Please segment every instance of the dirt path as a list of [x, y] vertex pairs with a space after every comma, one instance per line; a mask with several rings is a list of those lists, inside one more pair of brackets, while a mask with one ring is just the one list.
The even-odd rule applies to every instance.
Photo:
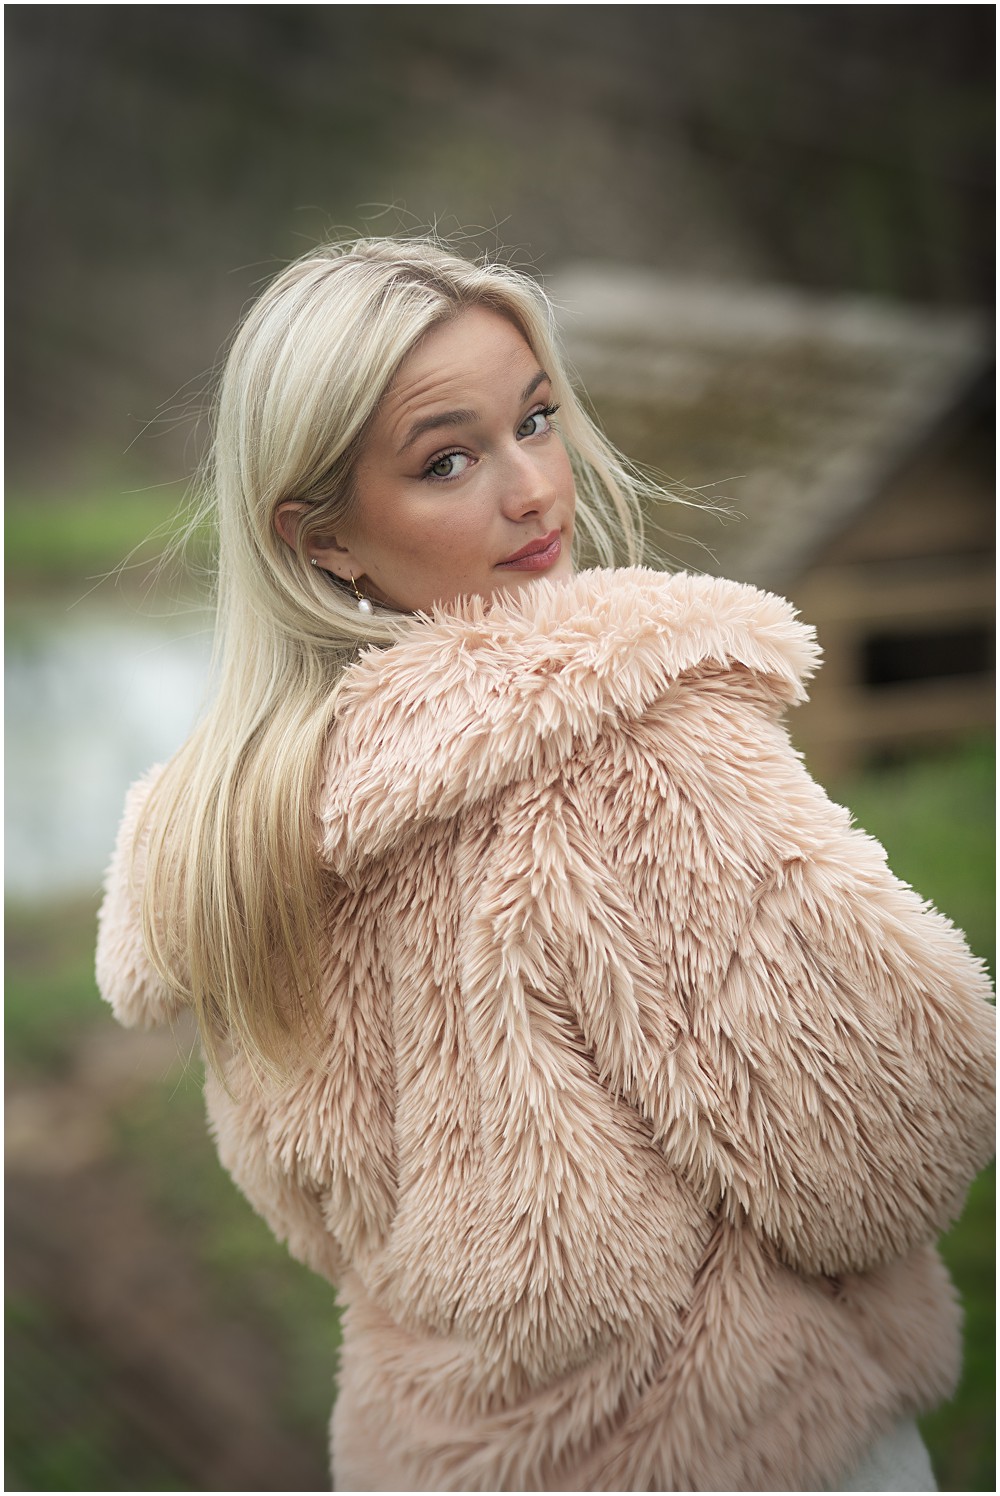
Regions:
[[[100, 1414], [119, 1430], [122, 1462], [147, 1453], [191, 1488], [203, 1490], [328, 1490], [325, 1451], [281, 1428], [276, 1417], [288, 1371], [281, 1353], [256, 1326], [220, 1308], [191, 1242], [167, 1232], [148, 1202], [136, 1167], [117, 1159], [109, 1144], [109, 1114], [128, 1092], [164, 1075], [177, 1051], [173, 1039], [102, 1030], [85, 1041], [70, 1077], [56, 1082], [10, 1085], [7, 1097], [7, 1291], [10, 1298], [45, 1307], [49, 1355], [72, 1354], [101, 1367]], [[128, 1468], [121, 1468], [119, 1489], [135, 1489]], [[18, 1376], [18, 1366], [8, 1364], [8, 1375]]]

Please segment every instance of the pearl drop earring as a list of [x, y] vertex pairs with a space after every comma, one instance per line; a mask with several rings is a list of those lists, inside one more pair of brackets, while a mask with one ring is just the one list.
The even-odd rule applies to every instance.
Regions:
[[357, 600], [357, 608], [359, 612], [365, 615], [372, 615], [374, 610], [371, 601], [367, 598], [361, 595], [357, 587], [354, 577], [352, 575], [351, 580], [351, 584]]

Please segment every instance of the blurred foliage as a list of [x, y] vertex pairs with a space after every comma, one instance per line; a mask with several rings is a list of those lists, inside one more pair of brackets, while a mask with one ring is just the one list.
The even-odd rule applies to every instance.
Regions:
[[[8, 493], [5, 503], [5, 561], [8, 590], [13, 593], [109, 583], [147, 586], [165, 565], [172, 572], [167, 546], [182, 532], [188, 515], [188, 498], [182, 485], [163, 484], [150, 488], [127, 488], [120, 482], [110, 481], [69, 497], [21, 489]], [[210, 550], [206, 534], [196, 529], [184, 549], [184, 561], [194, 569], [206, 563]]]
[[870, 769], [831, 788], [832, 797], [850, 808], [856, 823], [884, 845], [893, 871], [965, 931], [972, 950], [985, 960], [996, 980], [995, 778], [995, 747], [991, 738], [973, 738], [961, 750], [925, 757], [905, 758]]
[[337, 230], [389, 233], [438, 225], [547, 271], [568, 260], [604, 259], [687, 273], [865, 292], [937, 304], [991, 303], [993, 284], [993, 15], [985, 6], [242, 6], [94, 6], [11, 6], [8, 16], [7, 248], [9, 457], [20, 471], [66, 471], [100, 452], [128, 450], [154, 473], [186, 472], [217, 353], [251, 292], [284, 261]]
[[[34, 1086], [48, 1103], [52, 1126], [84, 1124], [95, 1107], [104, 1123], [106, 1159], [174, 1250], [179, 1250], [202, 1285], [220, 1337], [231, 1322], [273, 1351], [284, 1372], [266, 1418], [315, 1450], [317, 1468], [323, 1467], [340, 1329], [331, 1287], [289, 1257], [221, 1169], [206, 1127], [200, 1066], [185, 1057], [178, 1037], [177, 1057], [159, 1082], [103, 1086], [79, 1074], [78, 1056], [112, 1024], [94, 988], [93, 958], [96, 906], [92, 899], [54, 907], [7, 907], [6, 1062], [9, 1094]], [[157, 1399], [160, 1387], [154, 1372], [136, 1389], [133, 1370], [89, 1342], [86, 1305], [75, 1304], [63, 1285], [49, 1303], [12, 1285], [8, 1277], [6, 1352], [6, 1489], [97, 1490], [201, 1489], [186, 1443], [183, 1402], [175, 1408], [177, 1450], [163, 1447], [161, 1419], [152, 1418], [153, 1435], [137, 1415], [136, 1398]], [[75, 1085], [81, 1104], [67, 1112], [64, 1098]], [[148, 1281], [155, 1286], [160, 1264], [148, 1263]], [[74, 1230], [72, 1206], [63, 1225]], [[19, 1188], [15, 1168], [7, 1191]]]
[[[976, 738], [956, 753], [881, 765], [834, 787], [834, 798], [850, 807], [857, 823], [884, 844], [893, 870], [965, 931], [972, 950], [986, 962], [996, 980], [995, 833], [995, 747], [991, 740]], [[920, 1422], [942, 1490], [995, 1490], [995, 1164], [973, 1184], [960, 1224], [943, 1239], [942, 1252], [962, 1297], [965, 1311], [965, 1349], [962, 1381], [955, 1399]]]
[[7, 1072], [20, 1079], [61, 1078], [70, 1068], [79, 1039], [98, 1022], [93, 955], [96, 910], [92, 900], [80, 900], [55, 907], [7, 905], [5, 911], [5, 1035]]
[[281, 1345], [287, 1374], [275, 1415], [280, 1422], [323, 1444], [330, 1412], [339, 1329], [329, 1286], [293, 1260], [248, 1205], [219, 1165], [206, 1130], [200, 1065], [189, 1065], [171, 1085], [153, 1089], [116, 1115], [116, 1133], [122, 1158], [139, 1164], [149, 1183], [148, 1202], [168, 1230], [197, 1243], [198, 1262], [210, 1280], [212, 1298], [220, 1311], [251, 1320], [268, 1339]]
[[960, 1223], [942, 1241], [942, 1252], [964, 1306], [964, 1357], [961, 1381], [954, 1399], [920, 1421], [921, 1428], [931, 1454], [940, 1489], [958, 1491], [996, 1490], [996, 1331], [995, 1320], [996, 1240], [996, 1179], [995, 1162], [973, 1183]]
[[23, 1296], [5, 1300], [7, 1378], [5, 1382], [5, 1490], [43, 1491], [192, 1490], [157, 1452], [130, 1427], [115, 1404], [116, 1372], [92, 1346], [74, 1339], [51, 1307]]
[[[288, 1380], [273, 1420], [323, 1451], [337, 1335], [328, 1287], [287, 1257], [220, 1169], [205, 1129], [198, 1076], [189, 1064], [159, 1082], [106, 1100], [111, 1113], [110, 1157], [130, 1179], [140, 1180], [144, 1203], [164, 1233], [187, 1253], [210, 1292], [220, 1328], [233, 1316], [280, 1349]], [[147, 1444], [115, 1390], [123, 1371], [92, 1350], [54, 1305], [14, 1291], [7, 1311], [7, 1489], [187, 1489], [164, 1451]], [[993, 938], [987, 914], [992, 877], [992, 752], [978, 740], [951, 755], [879, 768], [834, 788], [834, 795], [854, 807], [859, 822], [885, 843], [892, 866], [968, 930], [977, 953], [991, 955]], [[78, 1043], [111, 1023], [98, 1004], [92, 974], [94, 904], [88, 901], [46, 910], [7, 909], [7, 1067], [12, 1085], [70, 1081]], [[993, 1490], [995, 1173], [991, 1168], [975, 1183], [962, 1220], [944, 1239], [943, 1250], [966, 1308], [966, 1350], [962, 1382], [955, 1400], [922, 1422], [942, 1490]]]

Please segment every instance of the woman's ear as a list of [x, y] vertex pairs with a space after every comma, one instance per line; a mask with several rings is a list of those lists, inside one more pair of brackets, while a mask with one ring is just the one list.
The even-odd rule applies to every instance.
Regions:
[[[341, 545], [336, 537], [326, 536], [314, 536], [307, 541], [306, 550], [309, 559], [321, 569], [333, 573], [345, 581], [349, 581], [363, 574], [363, 568], [350, 547]], [[273, 521], [276, 532], [294, 551], [299, 547], [299, 528], [303, 515], [309, 506], [301, 502], [289, 500], [279, 504], [275, 511]]]
[[303, 503], [292, 501], [285, 501], [277, 506], [273, 518], [273, 522], [275, 530], [281, 539], [294, 550], [298, 548], [298, 530], [302, 514], [306, 507]]

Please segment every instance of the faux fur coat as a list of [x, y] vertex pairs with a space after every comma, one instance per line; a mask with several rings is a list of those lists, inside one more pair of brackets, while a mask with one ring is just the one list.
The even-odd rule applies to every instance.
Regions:
[[[291, 1251], [336, 1285], [344, 1312], [342, 1370], [331, 1435], [335, 1482], [350, 1490], [806, 1490], [832, 1484], [899, 1415], [928, 1408], [953, 1390], [959, 1363], [959, 1308], [932, 1242], [959, 1212], [968, 1183], [992, 1153], [992, 1018], [986, 978], [957, 931], [887, 870], [883, 850], [811, 781], [779, 721], [817, 661], [813, 637], [782, 600], [727, 581], [633, 570], [586, 573], [489, 608], [474, 599], [436, 615], [391, 649], [365, 652], [342, 684], [319, 807], [318, 840], [331, 880], [322, 995], [326, 1049], [285, 1086], [259, 1090], [238, 1060], [206, 1084], [210, 1121], [224, 1166]], [[101, 990], [126, 1024], [167, 1020], [171, 1005], [143, 954], [127, 867], [142, 784], [133, 792], [109, 877], [98, 950]]]

